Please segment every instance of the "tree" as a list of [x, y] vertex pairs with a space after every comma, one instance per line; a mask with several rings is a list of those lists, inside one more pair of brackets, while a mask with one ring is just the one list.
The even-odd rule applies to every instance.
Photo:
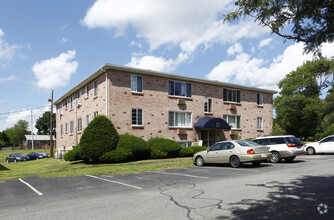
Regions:
[[[250, 16], [260, 25], [269, 27], [272, 32], [282, 37], [286, 40], [293, 40], [297, 42], [305, 42], [305, 52], [319, 52], [320, 45], [325, 42], [333, 42], [334, 34], [334, 27], [333, 23], [334, 19], [334, 1], [330, 0], [251, 0], [253, 1], [245, 0], [238, 0], [235, 4], [238, 8], [233, 12], [224, 16], [224, 21], [232, 21], [244, 16]], [[287, 34], [284, 28], [291, 24], [291, 34]]]
[[80, 156], [84, 161], [89, 162], [99, 162], [99, 157], [101, 157], [104, 153], [109, 152], [115, 150], [119, 139], [119, 136], [117, 132], [112, 123], [106, 116], [101, 115], [97, 116], [92, 120], [84, 131], [80, 140]]
[[[274, 108], [275, 106], [277, 116], [275, 120], [279, 126], [289, 134], [292, 134], [301, 138], [314, 137], [319, 132], [324, 129], [321, 125], [322, 120], [325, 116], [323, 113], [325, 108], [324, 101], [320, 99], [321, 92], [332, 84], [334, 80], [330, 77], [334, 72], [334, 59], [330, 60], [325, 58], [321, 58], [317, 60], [308, 61], [302, 66], [293, 71], [277, 84], [281, 90], [280, 95], [274, 99]], [[327, 112], [330, 113], [330, 108]]]
[[[42, 116], [37, 119], [35, 126], [38, 131], [37, 134], [40, 135], [46, 135], [50, 134], [50, 111], [45, 111]], [[57, 114], [53, 113], [53, 121], [52, 126], [53, 124], [53, 129], [57, 128], [56, 127], [56, 115]]]
[[5, 133], [6, 133], [10, 141], [10, 145], [14, 147], [18, 146], [23, 141], [24, 137], [24, 135], [26, 135], [30, 133], [28, 130], [28, 122], [24, 120], [19, 120], [13, 127], [6, 129]]
[[1, 132], [0, 133], [0, 149], [3, 147], [8, 147], [10, 143], [9, 144], [9, 139], [5, 132], [5, 131]]

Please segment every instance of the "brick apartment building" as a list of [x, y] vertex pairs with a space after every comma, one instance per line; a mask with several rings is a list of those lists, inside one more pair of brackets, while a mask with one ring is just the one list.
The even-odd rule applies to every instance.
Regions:
[[235, 135], [239, 135], [243, 139], [256, 137], [270, 134], [273, 126], [273, 95], [277, 91], [256, 88], [221, 82], [194, 78], [128, 67], [106, 64], [58, 99], [55, 103], [57, 110], [57, 150], [71, 149], [79, 143], [83, 130], [96, 115], [105, 114], [113, 123], [119, 134], [129, 133], [147, 139], [158, 136], [175, 140], [185, 146], [197, 145], [210, 146], [218, 141], [230, 139]]

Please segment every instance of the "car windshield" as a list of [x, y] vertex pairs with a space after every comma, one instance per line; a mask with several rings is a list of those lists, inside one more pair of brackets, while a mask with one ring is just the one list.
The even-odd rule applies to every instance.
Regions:
[[242, 146], [248, 147], [249, 146], [258, 146], [258, 144], [254, 142], [246, 140], [238, 140], [235, 142]]
[[18, 153], [15, 155], [20, 156], [26, 156], [22, 153]]

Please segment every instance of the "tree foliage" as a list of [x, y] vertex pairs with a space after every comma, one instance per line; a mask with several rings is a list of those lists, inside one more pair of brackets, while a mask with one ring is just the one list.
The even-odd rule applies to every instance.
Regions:
[[[35, 126], [38, 131], [37, 134], [40, 135], [46, 135], [50, 134], [50, 111], [45, 111], [42, 116], [37, 119], [36, 122]], [[52, 120], [53, 129], [57, 128], [56, 127], [56, 115], [57, 114], [53, 113], [53, 122]]]
[[275, 120], [279, 129], [283, 129], [286, 133], [294, 135], [301, 138], [314, 137], [316, 134], [325, 130], [331, 125], [332, 119], [333, 107], [332, 88], [324, 101], [320, 97], [323, 91], [333, 83], [334, 63], [334, 59], [330, 60], [325, 58], [321, 58], [317, 60], [308, 61], [302, 66], [293, 71], [277, 84], [281, 90], [280, 95], [274, 99], [274, 106], [276, 110], [277, 117]]
[[9, 140], [11, 146], [15, 147], [22, 143], [24, 139], [24, 135], [26, 135], [30, 133], [28, 130], [28, 122], [24, 120], [19, 120], [14, 126], [5, 130], [6, 135], [8, 136]]
[[[243, 16], [249, 16], [251, 17], [262, 26], [266, 26], [270, 28], [272, 32], [282, 37], [286, 40], [293, 40], [297, 42], [304, 42], [306, 46], [304, 47], [306, 52], [315, 51], [319, 51], [321, 44], [325, 42], [333, 42], [334, 34], [334, 27], [333, 23], [334, 19], [334, 1], [330, 0], [251, 0], [253, 1], [245, 0], [237, 0], [235, 4], [238, 8], [233, 12], [224, 16], [226, 20], [230, 21], [235, 20]], [[287, 34], [284, 28], [291, 25], [291, 34]]]
[[89, 162], [99, 162], [99, 157], [101, 157], [104, 153], [109, 152], [115, 150], [119, 139], [119, 136], [117, 132], [112, 123], [106, 116], [101, 115], [97, 116], [92, 120], [84, 131], [80, 140], [80, 156], [84, 161]]
[[9, 139], [6, 133], [4, 132], [6, 131], [2, 131], [1, 133], [0, 131], [0, 149], [3, 147], [8, 147], [10, 144]]

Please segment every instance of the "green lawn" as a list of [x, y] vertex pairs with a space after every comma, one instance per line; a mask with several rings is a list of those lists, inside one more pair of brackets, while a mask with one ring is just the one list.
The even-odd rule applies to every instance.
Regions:
[[[43, 177], [50, 177], [71, 176], [86, 175], [118, 173], [134, 173], [154, 170], [154, 171], [163, 169], [185, 167], [193, 166], [191, 158], [177, 158], [169, 159], [149, 160], [125, 163], [117, 164], [87, 164], [80, 162], [74, 163], [47, 158], [45, 159], [14, 163], [4, 163], [0, 164], [0, 181], [10, 180], [22, 178], [32, 175], [37, 175]], [[17, 151], [19, 152], [26, 153], [22, 151]]]

